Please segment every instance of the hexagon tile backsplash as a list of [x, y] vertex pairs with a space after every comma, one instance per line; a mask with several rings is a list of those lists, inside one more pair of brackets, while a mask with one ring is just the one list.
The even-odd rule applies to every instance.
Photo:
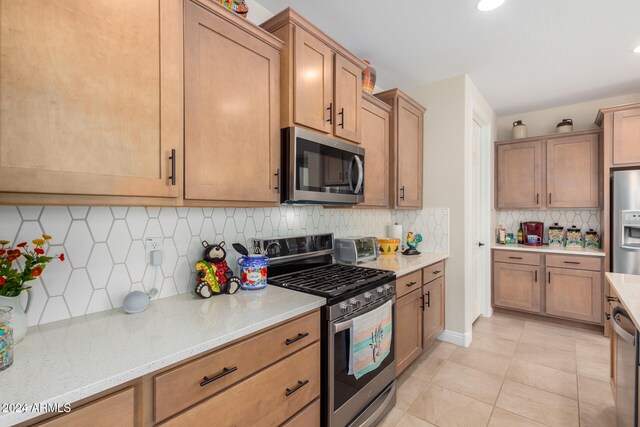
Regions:
[[[68, 261], [50, 263], [40, 280], [34, 281], [30, 293], [31, 303], [27, 314], [29, 325], [41, 324], [119, 307], [125, 295], [132, 290], [147, 291], [155, 287], [160, 291], [156, 299], [192, 291], [195, 279], [194, 262], [200, 259], [202, 251], [201, 241], [227, 241], [229, 266], [235, 267], [236, 253], [230, 248], [233, 242], [245, 243], [250, 238], [334, 232], [336, 236], [370, 235], [385, 236], [385, 225], [397, 222], [403, 225], [405, 230], [416, 230], [424, 235], [422, 250], [426, 252], [448, 252], [449, 218], [448, 209], [435, 208], [417, 211], [361, 210], [324, 209], [317, 206], [244, 209], [240, 208], [154, 208], [135, 207], [22, 206], [18, 207], [0, 207], [0, 238], [15, 242], [30, 241], [45, 232], [53, 236], [48, 254], [65, 252]], [[163, 237], [163, 263], [160, 267], [147, 266], [144, 237]], [[23, 295], [23, 307], [27, 298]]]
[[550, 210], [528, 211], [497, 211], [496, 226], [500, 224], [505, 226], [508, 233], [512, 232], [517, 234], [520, 222], [533, 221], [539, 221], [544, 223], [545, 227], [545, 237], [547, 234], [548, 227], [556, 223], [567, 228], [574, 225], [580, 228], [583, 233], [591, 229], [600, 232], [600, 214], [598, 209], [579, 209], [577, 210]]

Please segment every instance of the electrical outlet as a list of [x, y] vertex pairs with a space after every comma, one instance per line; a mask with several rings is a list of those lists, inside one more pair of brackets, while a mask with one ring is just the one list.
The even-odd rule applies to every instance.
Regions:
[[145, 238], [144, 240], [146, 255], [147, 262], [150, 262], [150, 252], [158, 250], [162, 251], [162, 246], [163, 238], [161, 237], [148, 237], [150, 238]]

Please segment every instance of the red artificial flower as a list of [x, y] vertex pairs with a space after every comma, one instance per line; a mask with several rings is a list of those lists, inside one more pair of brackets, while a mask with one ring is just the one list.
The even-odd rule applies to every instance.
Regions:
[[27, 242], [23, 242], [19, 244], [16, 246], [22, 248], [25, 247], [27, 244]]
[[63, 254], [62, 252], [59, 256], [60, 261], [63, 262], [64, 262], [65, 258], [64, 252]]
[[4, 285], [4, 284], [6, 281], [5, 277], [1, 276], [0, 277], [0, 286]]
[[41, 275], [43, 270], [41, 267], [37, 266], [36, 268], [35, 266], [31, 272], [31, 276], [33, 277], [37, 277]]
[[2, 249], [0, 249], [0, 256], [4, 255], [6, 254], [6, 250]]
[[12, 262], [19, 258], [21, 255], [21, 254], [20, 250], [16, 250], [9, 250], [7, 253], [7, 258], [6, 256], [7, 261]]
[[37, 248], [36, 247], [35, 252], [40, 255], [44, 255], [45, 251], [41, 248]]

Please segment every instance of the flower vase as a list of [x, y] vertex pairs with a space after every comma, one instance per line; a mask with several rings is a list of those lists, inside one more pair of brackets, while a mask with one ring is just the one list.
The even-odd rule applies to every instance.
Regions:
[[[27, 330], [27, 322], [26, 313], [20, 302], [20, 296], [9, 297], [5, 296], [0, 296], [0, 306], [8, 306], [12, 308], [11, 314], [12, 320], [11, 320], [13, 328], [13, 341], [15, 345], [22, 340], [26, 334]], [[29, 305], [27, 301], [27, 310]]]

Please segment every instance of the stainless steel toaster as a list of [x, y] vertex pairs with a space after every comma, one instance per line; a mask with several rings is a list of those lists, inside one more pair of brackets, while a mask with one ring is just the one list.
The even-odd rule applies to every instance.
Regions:
[[350, 237], [348, 238], [335, 238], [334, 242], [335, 244], [334, 255], [337, 261], [349, 264], [355, 264], [367, 262], [377, 259], [377, 245], [376, 238], [372, 237]]

